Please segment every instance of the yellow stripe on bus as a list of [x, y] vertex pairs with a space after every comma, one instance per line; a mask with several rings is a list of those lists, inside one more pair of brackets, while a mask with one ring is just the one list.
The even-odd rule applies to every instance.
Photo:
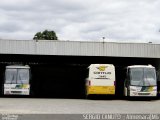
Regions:
[[115, 93], [115, 86], [87, 86], [87, 95], [92, 94], [105, 94], [108, 95], [106, 94], [110, 95], [114, 95]]

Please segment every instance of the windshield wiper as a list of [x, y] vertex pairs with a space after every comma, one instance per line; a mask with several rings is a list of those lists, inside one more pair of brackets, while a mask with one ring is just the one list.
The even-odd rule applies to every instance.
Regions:
[[152, 86], [151, 85], [148, 79], [146, 77], [144, 80], [144, 84], [146, 80], [148, 82], [148, 86]]
[[12, 77], [11, 84], [14, 84], [12, 83], [14, 80], [14, 74]]
[[153, 79], [146, 78], [145, 80], [147, 81], [149, 85], [147, 86], [154, 86], [157, 85], [150, 82], [153, 81], [153, 82], [157, 80]]
[[[140, 80], [138, 86], [144, 86], [143, 85], [143, 80]], [[142, 82], [142, 85], [141, 84]]]
[[23, 83], [23, 81], [21, 79], [21, 75], [19, 75], [19, 79], [21, 83], [22, 85]]
[[142, 86], [144, 85], [140, 83], [144, 82], [142, 80], [138, 81], [135, 81], [137, 82], [133, 84], [132, 82], [136, 80], [130, 80], [132, 81], [131, 84], [131, 85], [136, 86]]

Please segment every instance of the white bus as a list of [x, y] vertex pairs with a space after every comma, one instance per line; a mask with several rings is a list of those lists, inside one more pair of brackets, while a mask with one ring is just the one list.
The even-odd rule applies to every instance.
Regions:
[[156, 72], [155, 67], [154, 67], [151, 65], [131, 65], [133, 66], [128, 66], [127, 68], [126, 77], [124, 85], [124, 92], [125, 96], [151, 96], [156, 97], [157, 95], [157, 83]]
[[115, 95], [115, 69], [114, 65], [110, 64], [91, 64], [89, 67], [89, 71], [88, 78], [86, 80], [86, 96], [91, 95], [97, 95], [95, 94], [102, 95]]
[[20, 65], [9, 65], [11, 66], [6, 66], [5, 72], [4, 83], [4, 95], [30, 95], [30, 68], [27, 64], [26, 66]]

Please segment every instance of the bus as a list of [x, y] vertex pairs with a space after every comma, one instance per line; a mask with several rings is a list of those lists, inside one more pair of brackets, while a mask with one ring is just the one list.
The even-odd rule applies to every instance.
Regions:
[[141, 96], [148, 97], [146, 96], [150, 97], [148, 96], [156, 97], [157, 95], [157, 84], [156, 71], [155, 67], [154, 67], [151, 65], [131, 65], [133, 66], [128, 66], [126, 70], [127, 70], [126, 73], [126, 78], [124, 84], [124, 92], [125, 96], [134, 97], [134, 96], [136, 97]]
[[27, 65], [8, 65], [10, 66], [6, 66], [5, 71], [4, 84], [3, 88], [4, 86], [3, 94], [6, 95], [30, 95], [30, 67]]
[[89, 71], [88, 74], [88, 78], [86, 80], [86, 97], [88, 97], [90, 95], [115, 95], [115, 68], [113, 64], [92, 64], [88, 67]]

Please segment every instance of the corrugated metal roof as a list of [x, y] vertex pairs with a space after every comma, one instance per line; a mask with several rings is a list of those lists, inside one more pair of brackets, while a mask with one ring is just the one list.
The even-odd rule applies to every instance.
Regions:
[[43, 55], [60, 55], [79, 56], [104, 56], [123, 57], [136, 57], [155, 58], [160, 58], [160, 44], [140, 43], [126, 43], [106, 42], [96, 42], [76, 41], [59, 41], [41, 40], [37, 41], [33, 40], [0, 40], [0, 54], [24, 54]]

